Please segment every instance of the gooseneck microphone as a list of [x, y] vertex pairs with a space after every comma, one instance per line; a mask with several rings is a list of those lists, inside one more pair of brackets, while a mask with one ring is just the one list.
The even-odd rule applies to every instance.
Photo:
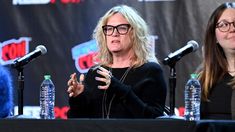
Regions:
[[35, 50], [16, 60], [13, 62], [12, 67], [17, 68], [22, 67], [27, 64], [31, 61], [35, 59], [37, 57], [41, 55], [43, 55], [47, 53], [47, 50], [45, 46], [41, 45], [40, 45], [36, 47]]
[[196, 51], [199, 47], [198, 43], [196, 41], [192, 40], [186, 43], [188, 44], [178, 50], [172, 53], [171, 53], [162, 61], [164, 65], [170, 65], [175, 63], [179, 60], [184, 56], [192, 52]]

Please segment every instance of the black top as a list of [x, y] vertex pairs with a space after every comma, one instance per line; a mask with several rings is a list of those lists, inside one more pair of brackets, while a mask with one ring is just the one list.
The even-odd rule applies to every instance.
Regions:
[[221, 81], [218, 82], [211, 90], [208, 98], [210, 101], [208, 102], [202, 101], [201, 106], [201, 119], [220, 119], [222, 120], [231, 119], [231, 103], [232, 91], [232, 87], [229, 85], [227, 84], [230, 82], [233, 77], [229, 74], [225, 74]]
[[84, 92], [76, 97], [69, 98], [69, 102], [70, 108], [67, 114], [69, 118], [107, 118], [108, 114], [110, 118], [153, 118], [164, 115], [163, 114], [165, 104], [166, 94], [166, 85], [161, 67], [157, 63], [149, 62], [137, 68], [130, 69], [122, 84], [119, 80], [127, 70], [128, 68], [105, 68], [112, 71], [111, 84], [107, 90], [101, 90], [97, 88], [98, 83], [95, 79], [96, 76], [99, 76], [96, 71], [98, 69], [91, 68], [88, 72], [85, 79], [85, 88]]

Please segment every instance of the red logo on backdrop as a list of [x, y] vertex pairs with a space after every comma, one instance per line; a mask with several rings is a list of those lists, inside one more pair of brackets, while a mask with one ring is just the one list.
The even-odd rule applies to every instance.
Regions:
[[93, 57], [94, 59], [94, 57], [97, 53], [95, 51], [94, 53], [90, 53], [86, 55], [82, 56], [80, 56], [77, 60], [77, 67], [78, 65], [81, 70], [85, 70], [89, 68], [94, 65]]
[[75, 62], [75, 65], [77, 69], [80, 73], [84, 73], [88, 71], [88, 69], [92, 66], [97, 62], [98, 62], [98, 60], [94, 60], [94, 56], [96, 55], [98, 50], [96, 41], [94, 40], [90, 40], [90, 41], [79, 44], [76, 46], [72, 48], [72, 56]]
[[13, 61], [20, 57], [24, 56], [25, 55], [29, 52], [29, 41], [31, 41], [31, 38], [26, 37], [22, 37], [17, 40], [15, 39], [8, 40], [1, 43], [0, 48], [0, 64], [3, 65], [9, 64], [13, 63]]
[[69, 108], [70, 107], [65, 106], [63, 107], [59, 108], [61, 107], [54, 107], [55, 114], [55, 118], [67, 119], [67, 112]]
[[183, 106], [178, 108], [179, 114], [179, 116], [183, 116], [182, 117], [184, 116], [185, 108]]

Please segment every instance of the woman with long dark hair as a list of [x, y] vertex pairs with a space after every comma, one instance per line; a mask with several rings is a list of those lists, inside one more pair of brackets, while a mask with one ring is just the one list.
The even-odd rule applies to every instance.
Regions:
[[208, 22], [206, 31], [204, 44], [203, 48], [204, 60], [202, 64], [203, 67], [200, 73], [200, 77], [199, 77], [202, 87], [202, 94], [201, 115], [201, 119], [232, 119], [232, 109], [235, 102], [232, 101], [232, 93], [235, 88], [235, 77], [234, 79], [235, 73], [235, 2], [228, 2], [230, 3], [225, 3], [219, 6], [212, 14]]

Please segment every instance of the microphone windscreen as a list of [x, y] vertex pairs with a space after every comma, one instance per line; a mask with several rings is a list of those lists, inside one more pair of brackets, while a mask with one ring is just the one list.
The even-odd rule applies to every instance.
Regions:
[[42, 55], [47, 53], [47, 50], [45, 46], [44, 45], [40, 45], [36, 47], [36, 49], [41, 51]]
[[193, 51], [196, 51], [199, 47], [199, 45], [196, 41], [192, 40], [190, 41], [186, 44], [192, 45], [193, 49]]

